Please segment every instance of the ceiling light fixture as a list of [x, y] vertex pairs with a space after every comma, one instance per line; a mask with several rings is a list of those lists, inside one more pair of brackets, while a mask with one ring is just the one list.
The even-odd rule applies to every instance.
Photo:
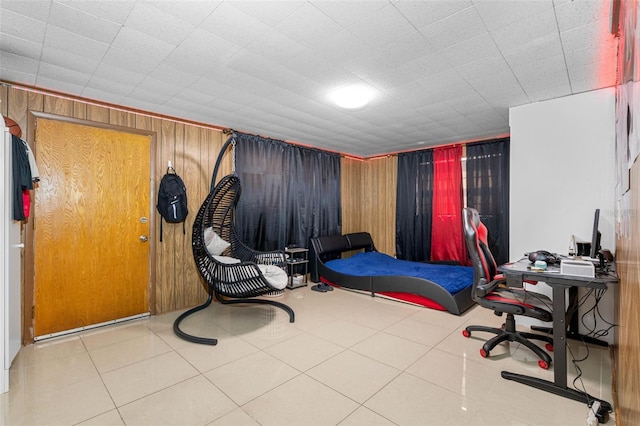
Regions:
[[362, 85], [352, 85], [333, 91], [330, 95], [331, 99], [339, 106], [346, 109], [356, 109], [361, 108], [368, 104], [374, 98], [374, 90], [368, 86]]

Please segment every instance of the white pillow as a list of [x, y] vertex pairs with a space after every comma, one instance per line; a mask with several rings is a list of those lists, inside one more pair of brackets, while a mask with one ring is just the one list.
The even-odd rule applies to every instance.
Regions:
[[207, 249], [210, 254], [214, 256], [218, 256], [222, 254], [231, 244], [223, 239], [210, 227], [204, 230], [204, 241]]
[[221, 263], [226, 264], [234, 264], [241, 263], [241, 260], [236, 258], [225, 256], [213, 256], [215, 260]]
[[282, 269], [274, 265], [270, 265], [258, 264], [258, 267], [264, 276], [268, 283], [278, 290], [283, 290], [286, 286], [288, 281], [288, 277], [286, 272]]

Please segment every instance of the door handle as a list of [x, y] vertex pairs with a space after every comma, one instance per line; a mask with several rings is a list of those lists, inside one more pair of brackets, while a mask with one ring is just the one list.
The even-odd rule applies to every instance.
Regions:
[[145, 235], [141, 235], [139, 238], [141, 242], [146, 242], [148, 241], [148, 237]]

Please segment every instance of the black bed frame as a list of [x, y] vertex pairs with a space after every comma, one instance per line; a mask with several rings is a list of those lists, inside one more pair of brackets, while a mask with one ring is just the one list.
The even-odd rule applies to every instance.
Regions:
[[325, 265], [327, 261], [341, 258], [342, 252], [359, 251], [376, 251], [371, 235], [367, 231], [342, 235], [318, 237], [311, 239], [311, 281], [319, 282], [321, 276], [332, 283], [346, 288], [368, 292], [374, 297], [378, 292], [398, 292], [416, 294], [430, 299], [441, 305], [449, 312], [456, 315], [460, 315], [475, 304], [471, 297], [471, 285], [453, 295], [436, 283], [425, 279], [407, 276], [353, 276], [334, 271]]

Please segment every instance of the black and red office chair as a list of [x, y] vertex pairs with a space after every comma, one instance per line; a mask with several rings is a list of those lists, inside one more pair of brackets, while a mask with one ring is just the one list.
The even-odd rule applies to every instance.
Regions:
[[472, 297], [480, 306], [493, 310], [496, 315], [508, 314], [502, 328], [473, 325], [466, 327], [462, 334], [466, 337], [470, 337], [472, 332], [479, 331], [497, 334], [486, 342], [480, 351], [481, 357], [489, 357], [490, 352], [495, 346], [504, 341], [519, 342], [533, 351], [541, 359], [537, 362], [541, 368], [548, 369], [552, 361], [548, 353], [530, 340], [538, 340], [546, 342], [546, 349], [551, 351], [553, 341], [552, 336], [525, 332], [516, 331], [515, 315], [521, 315], [548, 322], [552, 322], [552, 315], [551, 311], [552, 301], [547, 297], [541, 294], [527, 291], [522, 288], [507, 287], [504, 277], [497, 274], [497, 266], [488, 246], [488, 230], [481, 221], [477, 210], [472, 208], [464, 208], [463, 213], [463, 221], [465, 238], [468, 250], [474, 270], [474, 282], [472, 292]]

